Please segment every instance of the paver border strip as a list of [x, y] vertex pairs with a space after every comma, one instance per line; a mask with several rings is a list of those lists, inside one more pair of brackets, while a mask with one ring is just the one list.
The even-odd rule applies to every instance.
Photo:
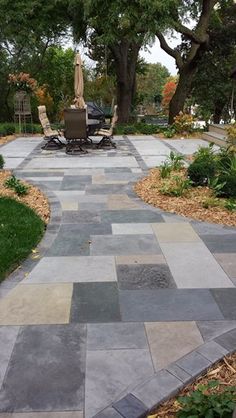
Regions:
[[[30, 180], [29, 183], [39, 188], [46, 196], [48, 200], [50, 208], [50, 219], [48, 224], [47, 224], [45, 232], [41, 240], [36, 247], [36, 254], [41, 256], [38, 258], [31, 258], [30, 255], [20, 264], [20, 268], [18, 267], [4, 280], [0, 284], [0, 289], [7, 289], [11, 290], [28, 275], [39, 262], [44, 255], [48, 251], [56, 237], [60, 227], [61, 223], [62, 215], [62, 211], [60, 202], [56, 195], [47, 187], [41, 183]], [[25, 181], [25, 179], [19, 175], [17, 176]]]
[[113, 418], [145, 418], [149, 412], [177, 394], [188, 384], [194, 381], [198, 377], [203, 374], [217, 362], [227, 355], [236, 352], [236, 328], [223, 333], [211, 340], [206, 342], [176, 361], [170, 364], [165, 368], [152, 375], [151, 377], [132, 389], [127, 395], [115, 402], [109, 405], [103, 410], [92, 418], [105, 418], [109, 417]]

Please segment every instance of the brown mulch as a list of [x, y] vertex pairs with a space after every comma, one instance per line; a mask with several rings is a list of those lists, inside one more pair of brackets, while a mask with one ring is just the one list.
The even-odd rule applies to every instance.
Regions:
[[[1, 137], [0, 138], [0, 145], [3, 145], [17, 138], [16, 137], [15, 135], [7, 135], [9, 136]], [[1, 153], [1, 148], [0, 150], [0, 155]]]
[[36, 187], [24, 181], [21, 182], [25, 184], [30, 188], [28, 194], [24, 196], [19, 196], [11, 189], [5, 187], [3, 182], [12, 175], [11, 171], [4, 170], [0, 170], [0, 197], [4, 196], [5, 197], [9, 197], [13, 198], [18, 201], [27, 205], [33, 209], [41, 218], [46, 224], [49, 222], [50, 216], [50, 208], [49, 203], [45, 195]]
[[[236, 212], [230, 211], [225, 208], [220, 206], [204, 208], [202, 204], [207, 199], [212, 198], [212, 191], [207, 187], [198, 187], [190, 188], [183, 196], [179, 197], [168, 196], [161, 193], [160, 188], [166, 183], [166, 179], [161, 179], [159, 168], [150, 170], [149, 175], [135, 184], [134, 189], [137, 194], [143, 201], [168, 212], [173, 213], [194, 219], [202, 221], [230, 226], [236, 226]], [[176, 175], [184, 177], [186, 176], [186, 170], [182, 168], [181, 172], [176, 173]]]
[[[186, 396], [191, 392], [196, 389], [199, 384], [206, 385], [210, 380], [218, 381], [220, 384], [217, 390], [220, 394], [227, 386], [232, 387], [236, 386], [236, 352], [234, 354], [227, 356], [222, 360], [209, 369], [206, 374], [198, 378], [195, 382], [190, 384], [179, 393], [178, 396]], [[175, 397], [164, 403], [150, 415], [149, 414], [148, 418], [176, 418], [176, 412], [181, 408]], [[214, 393], [216, 390], [214, 388]]]

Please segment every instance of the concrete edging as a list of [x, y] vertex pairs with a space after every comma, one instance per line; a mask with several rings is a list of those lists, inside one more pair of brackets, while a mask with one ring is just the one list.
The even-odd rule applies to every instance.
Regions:
[[205, 343], [175, 362], [171, 363], [168, 367], [159, 371], [146, 381], [133, 388], [133, 390], [125, 396], [105, 409], [101, 412], [94, 416], [94, 418], [145, 418], [150, 411], [165, 401], [176, 395], [180, 390], [193, 381], [225, 356], [236, 351], [236, 327], [234, 329], [220, 335], [212, 340]]

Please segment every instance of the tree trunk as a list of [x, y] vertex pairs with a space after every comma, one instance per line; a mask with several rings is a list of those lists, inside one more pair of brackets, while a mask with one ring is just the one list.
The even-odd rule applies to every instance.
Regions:
[[169, 109], [169, 124], [173, 124], [174, 120], [174, 117], [178, 115], [180, 111], [183, 111], [184, 109], [185, 102], [191, 90], [192, 83], [195, 72], [197, 68], [197, 65], [192, 64], [191, 67], [187, 66], [183, 66], [182, 68], [179, 72], [179, 80], [175, 93], [172, 98], [170, 102]]
[[215, 103], [213, 118], [213, 123], [218, 124], [220, 123], [221, 118], [222, 114], [225, 104], [221, 103], [217, 102], [219, 103]]
[[129, 120], [131, 111], [131, 107], [136, 90], [136, 68], [138, 57], [138, 55], [141, 45], [128, 42], [129, 41], [125, 40], [119, 45], [113, 46], [111, 50], [115, 60], [115, 67], [117, 82], [117, 95], [118, 115], [118, 119], [120, 123], [127, 123]]

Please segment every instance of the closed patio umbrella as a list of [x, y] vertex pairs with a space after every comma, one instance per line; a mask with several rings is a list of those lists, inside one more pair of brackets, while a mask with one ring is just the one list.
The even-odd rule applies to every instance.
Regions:
[[82, 62], [81, 57], [79, 53], [77, 53], [75, 57], [74, 65], [75, 65], [74, 85], [74, 90], [75, 96], [74, 103], [75, 107], [80, 108], [84, 108], [85, 106], [85, 102], [83, 98], [84, 83], [83, 82]]

